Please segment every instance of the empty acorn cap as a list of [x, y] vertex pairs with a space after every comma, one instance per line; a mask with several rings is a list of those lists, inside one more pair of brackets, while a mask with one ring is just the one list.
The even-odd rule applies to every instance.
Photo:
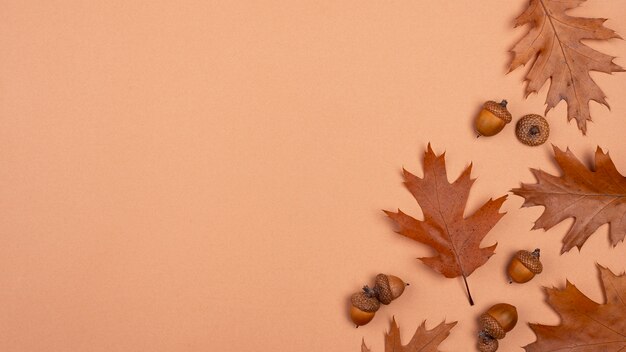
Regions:
[[546, 142], [549, 136], [550, 130], [547, 120], [542, 116], [535, 114], [530, 114], [522, 117], [516, 124], [516, 137], [523, 143], [530, 146], [535, 146], [540, 145]]

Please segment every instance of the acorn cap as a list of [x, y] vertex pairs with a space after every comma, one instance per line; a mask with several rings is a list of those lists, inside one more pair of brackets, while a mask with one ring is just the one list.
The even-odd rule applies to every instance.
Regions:
[[351, 305], [365, 312], [376, 312], [380, 306], [380, 302], [376, 298], [371, 296], [365, 292], [359, 292], [351, 295]]
[[543, 117], [536, 114], [530, 114], [522, 117], [516, 124], [516, 135], [520, 142], [530, 146], [536, 146], [545, 143], [549, 136], [550, 130], [547, 120]]
[[507, 124], [511, 122], [512, 118], [511, 113], [506, 109], [507, 101], [503, 100], [502, 102], [498, 103], [494, 101], [488, 101], [484, 103], [483, 108], [502, 120]]
[[543, 269], [543, 266], [539, 259], [539, 249], [536, 249], [533, 253], [525, 250], [521, 250], [516, 253], [515, 256], [525, 267], [535, 274], [541, 273]]
[[497, 340], [492, 338], [486, 337], [480, 337], [479, 339], [478, 346], [477, 346], [479, 351], [482, 352], [493, 352], [497, 351], [498, 347], [499, 344]]
[[387, 275], [383, 274], [379, 274], [376, 276], [374, 289], [377, 293], [380, 303], [387, 305], [394, 299]]
[[479, 320], [481, 328], [486, 334], [495, 339], [501, 339], [505, 337], [506, 333], [504, 329], [500, 325], [497, 320], [490, 315], [485, 313], [480, 316]]

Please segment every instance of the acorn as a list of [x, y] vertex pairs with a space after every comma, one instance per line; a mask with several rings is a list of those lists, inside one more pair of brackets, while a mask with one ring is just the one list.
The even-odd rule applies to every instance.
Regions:
[[517, 322], [518, 318], [517, 311], [515, 307], [509, 304], [504, 303], [500, 303], [491, 307], [483, 314], [479, 318], [481, 330], [485, 338], [489, 337], [493, 339], [501, 339], [505, 337], [507, 332], [513, 329]]
[[537, 146], [545, 143], [549, 136], [550, 130], [547, 120], [542, 116], [535, 114], [530, 114], [522, 117], [516, 124], [516, 135], [519, 141], [530, 146]]
[[396, 276], [383, 274], [377, 274], [374, 287], [364, 286], [362, 292], [355, 293], [351, 297], [351, 302], [350, 315], [352, 320], [356, 325], [356, 327], [369, 323], [373, 318], [381, 303], [386, 305], [390, 303], [401, 295], [408, 284]]
[[378, 299], [382, 304], [387, 305], [400, 296], [404, 292], [405, 287], [409, 285], [399, 278], [393, 275], [377, 274], [375, 282], [374, 291], [376, 291]]
[[368, 323], [372, 320], [380, 306], [380, 303], [377, 298], [375, 291], [367, 286], [363, 286], [363, 292], [357, 292], [351, 296], [351, 302], [350, 315], [352, 320], [356, 325], [357, 327]]
[[475, 121], [475, 128], [478, 133], [478, 137], [483, 136], [492, 136], [500, 132], [504, 128], [506, 124], [510, 123], [512, 119], [510, 112], [506, 108], [507, 104], [507, 100], [502, 100], [499, 104], [494, 101], [489, 101], [485, 102]]
[[542, 272], [543, 266], [540, 260], [540, 249], [537, 248], [532, 252], [521, 250], [516, 253], [511, 260], [507, 270], [510, 280], [510, 282], [523, 283], [530, 281], [534, 276]]

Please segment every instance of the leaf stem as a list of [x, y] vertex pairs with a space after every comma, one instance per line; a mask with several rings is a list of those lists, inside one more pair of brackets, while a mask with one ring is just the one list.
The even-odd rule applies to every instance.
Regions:
[[468, 296], [468, 299], [471, 306], [475, 305], [474, 304], [473, 298], [472, 298], [468, 284], [467, 280], [465, 275], [461, 275], [463, 276], [463, 278], [467, 292]]

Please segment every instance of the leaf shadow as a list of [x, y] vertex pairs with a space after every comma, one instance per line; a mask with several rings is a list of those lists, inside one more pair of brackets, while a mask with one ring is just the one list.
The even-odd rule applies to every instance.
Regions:
[[476, 117], [480, 112], [482, 110], [484, 101], [480, 101], [480, 99], [476, 97], [475, 106], [476, 107], [473, 111], [473, 114], [469, 116], [468, 120], [468, 130], [471, 131], [473, 137], [476, 139], [480, 140], [478, 133], [476, 131], [475, 125], [475, 121]]

